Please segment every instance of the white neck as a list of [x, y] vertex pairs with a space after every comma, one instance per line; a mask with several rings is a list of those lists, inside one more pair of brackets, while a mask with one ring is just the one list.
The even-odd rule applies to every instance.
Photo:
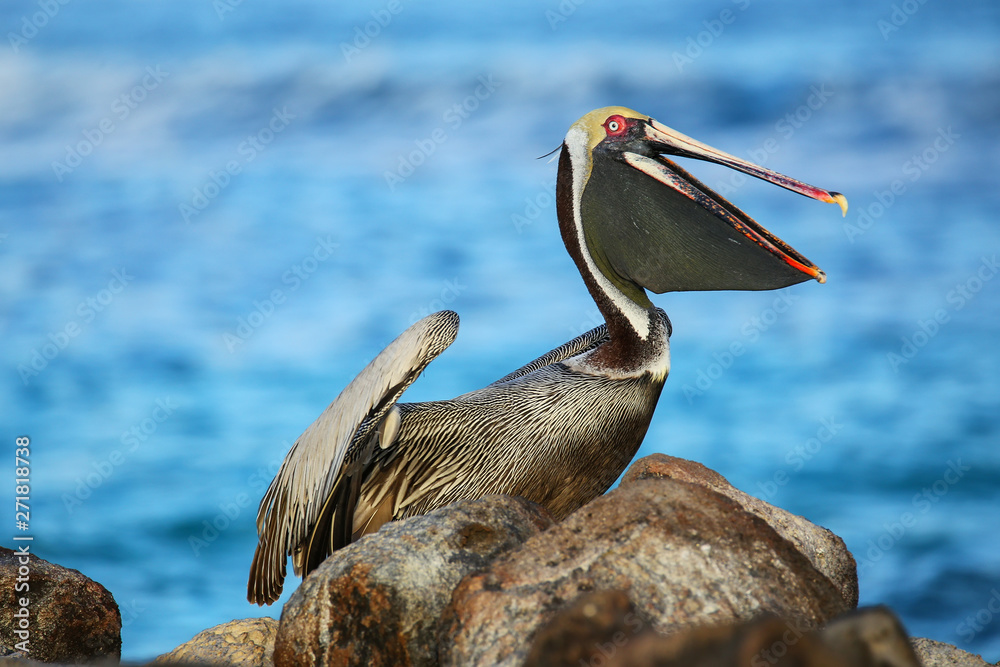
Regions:
[[575, 126], [570, 128], [565, 139], [572, 167], [573, 181], [573, 221], [584, 265], [580, 270], [588, 272], [598, 286], [609, 298], [611, 304], [625, 316], [640, 339], [647, 340], [650, 334], [649, 312], [626, 295], [603, 274], [597, 266], [587, 246], [581, 216], [581, 207], [583, 189], [590, 175], [592, 167], [592, 161], [586, 132], [581, 128]]

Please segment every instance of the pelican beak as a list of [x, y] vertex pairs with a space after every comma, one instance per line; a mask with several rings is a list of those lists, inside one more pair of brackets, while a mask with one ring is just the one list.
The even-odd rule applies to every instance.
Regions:
[[707, 145], [661, 124], [650, 118], [644, 125], [646, 141], [659, 153], [692, 158], [717, 163], [742, 172], [811, 198], [828, 203], [838, 203], [845, 217], [849, 203], [843, 194], [818, 188], [765, 168], [743, 160]]
[[802, 272], [822, 283], [826, 281], [825, 273], [726, 200], [663, 155], [698, 159], [723, 165], [819, 201], [838, 204], [846, 217], [848, 204], [846, 197], [839, 193], [821, 189], [741, 159], [707, 145], [650, 119], [639, 122], [641, 130], [623, 157], [630, 165], [657, 180], [728, 223], [754, 243], [770, 252], [789, 266]]
[[640, 288], [655, 292], [725, 290], [766, 290], [780, 288], [812, 279], [825, 283], [825, 272], [666, 156], [688, 157], [721, 164], [820, 201], [837, 203], [846, 214], [847, 200], [842, 194], [817, 188], [707, 146], [630, 109], [616, 106], [594, 110], [577, 121], [567, 134], [563, 152], [567, 168], [563, 191], [571, 197], [586, 247], [598, 270], [631, 299], [644, 304]]

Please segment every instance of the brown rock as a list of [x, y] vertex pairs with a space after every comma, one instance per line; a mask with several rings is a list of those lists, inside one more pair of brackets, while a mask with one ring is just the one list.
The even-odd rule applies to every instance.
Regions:
[[668, 478], [703, 485], [734, 500], [744, 509], [762, 518], [783, 537], [791, 542], [812, 562], [816, 569], [828, 577], [841, 591], [844, 598], [852, 608], [858, 605], [858, 586], [856, 562], [841, 538], [827, 529], [812, 523], [804, 518], [772, 505], [735, 488], [721, 475], [699, 463], [661, 454], [655, 454], [638, 460], [631, 465], [622, 479], [621, 486], [643, 479]]
[[849, 613], [833, 621], [823, 630], [810, 631], [797, 622], [770, 617], [763, 617], [743, 623], [704, 627], [679, 632], [669, 637], [648, 633], [607, 653], [604, 661], [610, 667], [722, 667], [739, 666], [798, 667], [920, 667], [899, 620], [885, 607], [875, 607]]
[[843, 661], [829, 650], [815, 632], [806, 632], [796, 623], [772, 617], [762, 617], [749, 622], [692, 628], [667, 637], [648, 632], [609, 656], [606, 667], [764, 667], [867, 667]]
[[443, 665], [520, 665], [538, 630], [569, 602], [590, 591], [611, 589], [624, 590], [654, 630], [665, 633], [703, 624], [715, 624], [751, 618], [768, 611], [812, 628], [849, 609], [839, 590], [792, 545], [758, 517], [742, 510], [737, 503], [703, 486], [666, 478], [635, 481], [591, 502], [557, 525], [496, 561], [483, 572], [466, 577], [457, 588], [445, 617], [440, 656]]
[[985, 662], [980, 655], [968, 653], [949, 644], [925, 638], [913, 638], [911, 642], [915, 652], [924, 667], [989, 667], [990, 663]]
[[437, 638], [442, 611], [449, 602], [454, 588], [465, 575], [487, 566], [493, 559], [550, 526], [553, 520], [543, 508], [526, 500], [504, 496], [490, 496], [477, 500], [460, 502], [429, 514], [385, 525], [381, 530], [335, 553], [304, 581], [284, 609], [275, 644], [274, 659], [275, 667], [346, 665], [437, 665]]
[[205, 630], [172, 651], [156, 658], [152, 664], [163, 665], [176, 663], [228, 665], [244, 667], [271, 667], [278, 620], [266, 617], [231, 621]]
[[[30, 658], [45, 662], [80, 663], [107, 658], [119, 660], [121, 651], [121, 619], [118, 607], [109, 591], [102, 586], [77, 571], [59, 566], [32, 555], [26, 557], [0, 546], [0, 607], [11, 612], [0, 615], [0, 645], [16, 648], [22, 638], [17, 635], [20, 619], [14, 615], [21, 609], [20, 600], [24, 597], [28, 602], [28, 645]], [[23, 583], [26, 576], [28, 590], [17, 591], [16, 586]]]
[[[24, 654], [13, 650], [8, 653], [0, 654], [0, 667], [51, 667], [52, 663], [47, 663], [28, 659], [23, 657]], [[118, 665], [117, 661], [107, 658], [107, 665], [116, 667]], [[95, 664], [104, 664], [102, 661]], [[5, 650], [5, 647], [0, 651]]]
[[845, 664], [863, 667], [920, 667], [920, 663], [911, 646], [909, 638], [901, 623], [892, 611], [884, 606], [876, 606], [857, 610], [839, 617], [827, 625], [820, 633], [825, 643], [842, 658]]
[[553, 619], [538, 632], [530, 649], [523, 667], [577, 667], [581, 665], [602, 664], [622, 646], [628, 643], [648, 626], [648, 622], [640, 618], [627, 595], [620, 591], [602, 591], [582, 595], [572, 604], [558, 613]]

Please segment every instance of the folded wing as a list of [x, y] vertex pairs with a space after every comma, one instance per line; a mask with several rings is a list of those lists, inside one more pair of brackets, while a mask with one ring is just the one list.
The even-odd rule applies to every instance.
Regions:
[[[360, 473], [371, 447], [382, 438], [392, 436], [384, 431], [398, 428], [398, 415], [390, 413], [401, 395], [432, 360], [444, 351], [455, 339], [459, 324], [458, 314], [442, 310], [420, 320], [407, 329], [372, 360], [295, 442], [261, 502], [257, 516], [258, 544], [252, 561], [248, 585], [248, 601], [268, 605], [280, 596], [286, 572], [286, 558], [293, 554], [296, 573], [312, 570], [306, 562], [320, 560], [330, 553], [329, 544], [338, 531], [350, 533], [351, 519], [361, 482]], [[340, 525], [332, 525], [328, 519], [335, 514]]]

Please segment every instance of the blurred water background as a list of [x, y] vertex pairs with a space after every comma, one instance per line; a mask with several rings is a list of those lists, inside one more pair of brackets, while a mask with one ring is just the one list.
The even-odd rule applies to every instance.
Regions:
[[[672, 371], [640, 455], [662, 452], [701, 461], [749, 492], [841, 534], [859, 561], [862, 603], [891, 604], [910, 631], [1000, 659], [1000, 560], [999, 323], [1000, 5], [986, 1], [780, 2], [776, 0], [642, 2], [338, 3], [300, 0], [266, 5], [235, 0], [152, 2], [39, 0], [3, 4], [0, 58], [0, 433], [32, 437], [31, 530], [39, 556], [79, 570], [109, 587], [123, 610], [124, 659], [150, 659], [220, 622], [262, 613], [244, 601], [257, 501], [291, 443], [374, 354], [420, 315], [449, 306], [461, 313], [460, 338], [407, 394], [408, 401], [444, 398], [478, 388], [601, 321], [558, 235], [553, 199], [556, 164], [535, 158], [557, 147], [570, 124], [593, 107], [630, 106], [706, 143], [850, 197], [849, 214], [703, 163], [684, 164], [828, 272], [828, 284], [804, 283], [780, 292], [678, 294], [653, 297], [674, 321]], [[12, 456], [4, 458], [5, 494], [14, 495]]]

